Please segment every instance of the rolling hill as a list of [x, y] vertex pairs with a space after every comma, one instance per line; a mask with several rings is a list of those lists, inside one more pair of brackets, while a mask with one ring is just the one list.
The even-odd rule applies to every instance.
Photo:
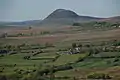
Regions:
[[75, 22], [85, 22], [97, 20], [101, 19], [103, 18], [99, 18], [87, 16], [80, 16], [74, 12], [70, 10], [60, 9], [58, 9], [54, 11], [49, 15], [42, 21], [41, 20], [41, 24], [45, 25], [46, 23], [46, 25], [49, 24], [49, 25], [52, 24], [52, 25], [55, 24], [62, 24], [60, 25], [67, 24], [71, 24]]

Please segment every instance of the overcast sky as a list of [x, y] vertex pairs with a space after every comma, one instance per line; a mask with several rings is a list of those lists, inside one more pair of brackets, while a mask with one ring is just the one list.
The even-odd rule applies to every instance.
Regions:
[[91, 16], [104, 17], [118, 16], [119, 15], [120, 17], [120, 0], [0, 0], [0, 21], [19, 21], [30, 20], [43, 19], [49, 15], [47, 14], [49, 14], [56, 9], [60, 9], [59, 8], [72, 10], [78, 14], [81, 15]]

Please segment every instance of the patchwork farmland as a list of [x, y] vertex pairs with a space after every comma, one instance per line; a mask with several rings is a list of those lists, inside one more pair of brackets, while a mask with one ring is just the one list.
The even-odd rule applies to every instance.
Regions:
[[[119, 49], [120, 43], [120, 32], [119, 34], [120, 29], [119, 28], [110, 30], [100, 30], [102, 29], [96, 30], [86, 30], [82, 31], [78, 30], [81, 28], [77, 27], [69, 26], [63, 26], [65, 27], [57, 28], [51, 27], [50, 29], [48, 28], [34, 28], [30, 30], [25, 28], [21, 29], [18, 33], [16, 29], [18, 28], [9, 30], [6, 37], [0, 38], [0, 79], [3, 79], [5, 75], [6, 76], [5, 78], [12, 80], [35, 80], [33, 79], [40, 80], [54, 79], [57, 80], [72, 80], [91, 79], [96, 78], [96, 79], [100, 78], [109, 79], [120, 79], [119, 75], [120, 65], [120, 47]], [[26, 30], [25, 32], [23, 31]]]

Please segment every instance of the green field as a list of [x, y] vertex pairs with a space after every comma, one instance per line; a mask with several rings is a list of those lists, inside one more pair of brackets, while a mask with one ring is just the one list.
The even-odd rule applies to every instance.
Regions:
[[[37, 31], [35, 35], [29, 36], [25, 35], [27, 34], [31, 33], [32, 30], [23, 30], [24, 35], [22, 36], [13, 37], [9, 36], [5, 38], [0, 38], [0, 51], [4, 50], [0, 54], [0, 79], [6, 76], [7, 79], [14, 80], [52, 80], [52, 79], [49, 78], [54, 78], [53, 80], [86, 80], [90, 75], [91, 78], [90, 74], [95, 73], [92, 77], [100, 77], [101, 80], [101, 74], [106, 75], [108, 74], [113, 79], [120, 79], [119, 75], [120, 65], [120, 49], [118, 48], [120, 45], [120, 39], [116, 39], [116, 35], [119, 36], [119, 31], [118, 29], [105, 31], [100, 30], [96, 31], [97, 30], [90, 30], [92, 31], [85, 30], [81, 31], [79, 27], [67, 27], [64, 29], [59, 29], [55, 28], [55, 30], [51, 29], [50, 30], [51, 33], [48, 33], [44, 35], [38, 34], [36, 34], [41, 32]], [[10, 34], [18, 34], [16, 33], [7, 33]], [[98, 75], [96, 75], [96, 73], [102, 73]], [[110, 35], [109, 34], [109, 33], [115, 33]], [[106, 47], [106, 50], [104, 50], [104, 47]], [[22, 31], [18, 32], [20, 33], [21, 32], [22, 34]], [[76, 48], [78, 49], [80, 50], [76, 50]], [[5, 51], [9, 51], [8, 52], [4, 52]], [[115, 44], [115, 46], [112, 45]], [[37, 29], [40, 30], [42, 29]], [[72, 54], [69, 53], [71, 52]]]

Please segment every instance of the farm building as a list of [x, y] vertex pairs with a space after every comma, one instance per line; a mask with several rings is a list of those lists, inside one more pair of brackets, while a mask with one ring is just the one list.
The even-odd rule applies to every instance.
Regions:
[[78, 47], [77, 47], [73, 49], [69, 49], [68, 53], [69, 51], [69, 54], [76, 54], [80, 53], [81, 49]]

